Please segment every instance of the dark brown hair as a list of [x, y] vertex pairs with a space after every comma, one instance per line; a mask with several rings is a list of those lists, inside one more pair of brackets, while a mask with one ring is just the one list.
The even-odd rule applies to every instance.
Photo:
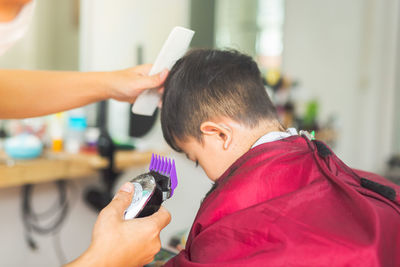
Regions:
[[213, 118], [222, 117], [228, 117], [250, 128], [257, 126], [261, 121], [277, 119], [276, 110], [267, 94], [257, 65], [252, 58], [236, 51], [205, 49], [197, 49], [189, 52], [176, 63], [171, 70], [164, 84], [165, 89], [162, 101], [161, 121], [164, 138], [171, 147], [177, 151], [181, 151], [175, 140], [185, 141], [189, 137], [193, 137], [201, 142], [202, 136], [200, 129], [201, 123]]

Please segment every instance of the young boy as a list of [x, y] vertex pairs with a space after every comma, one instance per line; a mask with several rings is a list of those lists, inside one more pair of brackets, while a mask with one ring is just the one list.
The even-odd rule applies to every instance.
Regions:
[[185, 153], [187, 157], [200, 165], [215, 185], [202, 204], [194, 222], [185, 249], [165, 266], [400, 266], [400, 218], [399, 187], [374, 174], [353, 170], [340, 161], [326, 145], [319, 141], [311, 141], [306, 135], [300, 135], [293, 129], [285, 130], [279, 122], [274, 108], [264, 88], [259, 70], [255, 62], [248, 56], [232, 51], [204, 50], [193, 50], [176, 63], [166, 80], [161, 119], [164, 137], [173, 149]]

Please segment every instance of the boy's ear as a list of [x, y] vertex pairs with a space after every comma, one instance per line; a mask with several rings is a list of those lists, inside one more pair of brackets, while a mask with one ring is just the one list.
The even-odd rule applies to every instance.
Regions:
[[201, 124], [200, 129], [201, 131], [204, 135], [213, 136], [217, 138], [223, 142], [223, 148], [226, 150], [232, 142], [232, 130], [227, 126], [223, 124], [218, 124], [210, 121], [206, 121]]

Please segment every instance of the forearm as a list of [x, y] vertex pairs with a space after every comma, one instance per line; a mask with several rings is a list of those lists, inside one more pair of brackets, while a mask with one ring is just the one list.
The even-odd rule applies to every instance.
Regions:
[[67, 72], [45, 71], [7, 70], [0, 70], [0, 119], [15, 118], [21, 118], [39, 116], [67, 110], [102, 100], [107, 99], [110, 90], [109, 77], [113, 73], [101, 72]]

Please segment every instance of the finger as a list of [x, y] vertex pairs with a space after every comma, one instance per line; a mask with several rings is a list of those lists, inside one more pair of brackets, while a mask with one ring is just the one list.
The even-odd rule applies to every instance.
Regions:
[[168, 75], [168, 70], [166, 69], [161, 72], [157, 74], [149, 76], [146, 76], [138, 77], [136, 81], [135, 82], [136, 88], [141, 89], [147, 89], [160, 87], [163, 83]]
[[159, 88], [158, 91], [159, 94], [163, 94], [165, 90], [165, 87], [163, 86]]
[[160, 72], [160, 79], [162, 82], [163, 83], [167, 77], [169, 72], [169, 71], [168, 69], [164, 69], [164, 70]]
[[110, 203], [108, 206], [109, 207], [113, 209], [118, 213], [122, 215], [126, 209], [127, 209], [130, 204], [132, 200], [134, 189], [133, 183], [127, 182], [120, 188], [114, 198]]
[[[163, 86], [161, 87], [157, 90], [160, 95], [163, 95], [165, 87], [164, 89], [164, 86]], [[161, 97], [158, 104], [158, 108], [161, 109], [162, 107], [162, 97]]]
[[159, 210], [157, 212], [150, 216], [148, 218], [152, 220], [160, 230], [164, 228], [169, 224], [171, 220], [171, 216], [169, 212], [162, 206], [161, 206]]

